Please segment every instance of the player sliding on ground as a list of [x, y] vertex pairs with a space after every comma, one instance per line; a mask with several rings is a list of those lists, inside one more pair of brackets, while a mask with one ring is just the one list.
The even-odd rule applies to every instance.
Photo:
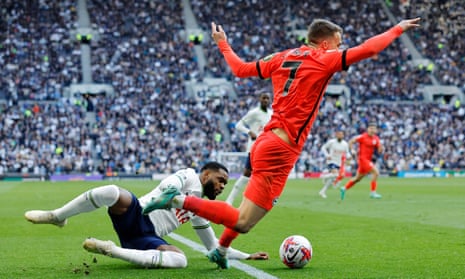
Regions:
[[[36, 224], [52, 224], [62, 228], [67, 222], [67, 218], [82, 213], [93, 211], [101, 207], [108, 207], [108, 213], [121, 244], [121, 248], [111, 241], [104, 241], [93, 238], [89, 238], [84, 241], [83, 247], [90, 252], [97, 253], [130, 262], [137, 265], [152, 268], [183, 268], [187, 266], [187, 260], [182, 250], [175, 246], [168, 244], [162, 237], [174, 231], [181, 225], [190, 221], [197, 234], [207, 249], [214, 249], [218, 243], [213, 230], [207, 220], [194, 215], [189, 211], [177, 209], [153, 212], [148, 215], [142, 215], [142, 207], [153, 198], [157, 197], [166, 189], [174, 189], [184, 194], [199, 197], [205, 196], [213, 201], [222, 192], [228, 180], [228, 169], [217, 162], [211, 162], [204, 165], [198, 175], [194, 169], [183, 169], [166, 178], [152, 191], [138, 199], [135, 195], [126, 190], [113, 185], [108, 185], [95, 188], [85, 192], [61, 207], [50, 211], [34, 210], [25, 212], [25, 218], [29, 221]], [[268, 259], [268, 254], [263, 252], [249, 254], [233, 249], [229, 249], [228, 258], [235, 259]]]
[[247, 78], [253, 76], [271, 80], [273, 85], [273, 116], [253, 145], [250, 158], [253, 171], [240, 206], [236, 209], [225, 202], [204, 200], [193, 196], [187, 196], [174, 189], [168, 189], [163, 195], [149, 203], [144, 209], [145, 214], [157, 209], [176, 207], [189, 210], [215, 223], [223, 224], [226, 228], [220, 238], [218, 247], [208, 253], [209, 259], [222, 268], [228, 268], [227, 253], [234, 239], [241, 233], [247, 233], [267, 214], [278, 201], [290, 173], [300, 155], [315, 119], [326, 88], [334, 73], [347, 70], [350, 65], [373, 56], [382, 51], [404, 32], [418, 26], [420, 18], [402, 21], [387, 31], [369, 39], [360, 45], [344, 50], [339, 49], [342, 43], [342, 28], [328, 20], [316, 19], [310, 24], [307, 37], [309, 44], [275, 53], [257, 61], [245, 62], [239, 58], [228, 43], [223, 27], [212, 22], [212, 37], [235, 76]]

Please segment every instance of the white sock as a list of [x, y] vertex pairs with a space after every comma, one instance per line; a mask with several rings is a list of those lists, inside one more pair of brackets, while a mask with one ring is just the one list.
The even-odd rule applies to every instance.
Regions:
[[185, 268], [187, 265], [187, 260], [184, 254], [172, 251], [149, 250], [145, 250], [127, 249], [116, 246], [112, 248], [111, 255], [113, 258], [117, 258], [131, 263], [150, 268], [158, 268], [162, 267], [167, 268]]
[[174, 208], [184, 209], [183, 208], [183, 207], [186, 195], [181, 194], [179, 195], [174, 196], [171, 202], [171, 206]]
[[243, 175], [240, 176], [240, 177], [233, 186], [233, 187], [231, 191], [226, 200], [226, 203], [231, 204], [233, 203], [236, 196], [241, 192], [245, 185], [249, 182], [250, 178]]
[[336, 177], [336, 176], [332, 175], [334, 176], [328, 177], [325, 179], [325, 183], [323, 187], [320, 191], [321, 192], [325, 193], [327, 189], [331, 186]]
[[118, 201], [120, 193], [119, 192], [119, 188], [115, 185], [107, 185], [92, 189], [80, 195], [69, 202], [60, 208], [53, 210], [53, 212], [56, 216], [59, 221], [65, 220], [67, 218], [81, 213], [88, 212], [92, 211], [103, 206], [112, 206]]
[[229, 248], [227, 247], [222, 246], [218, 246], [217, 249], [219, 253], [223, 256], [226, 256], [227, 252]]
[[333, 174], [329, 172], [325, 171], [321, 174], [320, 178], [322, 179], [323, 185], [325, 185], [329, 178], [332, 177]]

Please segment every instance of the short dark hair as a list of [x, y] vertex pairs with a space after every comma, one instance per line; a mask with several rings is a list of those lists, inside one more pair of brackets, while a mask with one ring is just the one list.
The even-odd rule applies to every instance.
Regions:
[[371, 121], [368, 123], [368, 127], [378, 127], [378, 125], [376, 121]]
[[261, 98], [265, 96], [271, 98], [270, 95], [270, 93], [266, 92], [262, 92], [259, 94], [259, 98]]
[[309, 25], [308, 30], [307, 39], [309, 43], [318, 44], [323, 40], [329, 37], [334, 35], [336, 33], [340, 33], [342, 34], [343, 29], [338, 25], [328, 20], [322, 19], [316, 19], [312, 21], [313, 22]]
[[220, 171], [218, 170], [222, 169], [227, 173], [229, 174], [229, 172], [227, 168], [222, 164], [221, 163], [212, 161], [207, 163], [201, 168], [201, 172], [203, 172], [205, 170], [211, 170]]
[[261, 89], [257, 90], [253, 93], [256, 94], [258, 96], [260, 96], [264, 94], [271, 94], [269, 93], [270, 91], [270, 90], [263, 88]]

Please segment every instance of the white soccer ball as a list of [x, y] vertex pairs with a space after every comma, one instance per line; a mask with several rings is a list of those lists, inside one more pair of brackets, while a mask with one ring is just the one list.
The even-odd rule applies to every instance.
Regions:
[[308, 239], [303, 236], [299, 235], [293, 235], [286, 238], [282, 243], [280, 247], [279, 252], [280, 258], [283, 263], [290, 268], [302, 268], [311, 260], [313, 252], [312, 247]]

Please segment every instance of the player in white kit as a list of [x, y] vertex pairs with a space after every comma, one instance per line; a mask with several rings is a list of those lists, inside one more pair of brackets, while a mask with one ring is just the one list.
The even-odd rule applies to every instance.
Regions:
[[327, 198], [326, 193], [327, 189], [333, 184], [338, 177], [342, 177], [342, 174], [340, 174], [340, 170], [344, 170], [344, 165], [346, 158], [349, 158], [350, 154], [349, 147], [348, 143], [344, 139], [344, 133], [342, 130], [338, 129], [335, 134], [335, 138], [329, 140], [323, 145], [321, 149], [326, 159], [327, 167], [325, 171], [322, 175], [324, 185], [322, 189], [320, 190], [319, 195], [324, 198]]
[[235, 198], [241, 191], [248, 182], [251, 175], [252, 169], [250, 162], [250, 151], [252, 146], [256, 139], [263, 131], [264, 126], [267, 124], [270, 119], [272, 114], [272, 110], [269, 106], [270, 102], [270, 95], [264, 92], [259, 95], [259, 99], [260, 105], [248, 111], [236, 124], [236, 129], [241, 132], [248, 135], [247, 149], [248, 155], [244, 167], [243, 174], [238, 178], [226, 200], [227, 203], [232, 204]]
[[[130, 262], [134, 264], [150, 268], [183, 268], [187, 266], [187, 260], [182, 250], [177, 247], [166, 242], [163, 237], [177, 229], [181, 225], [190, 221], [193, 227], [207, 250], [215, 249], [218, 241], [208, 221], [195, 215], [191, 212], [181, 209], [160, 210], [154, 211], [147, 215], [142, 215], [142, 208], [153, 198], [159, 196], [166, 187], [175, 187], [182, 193], [199, 197], [205, 196], [213, 201], [223, 190], [228, 181], [228, 169], [221, 164], [214, 161], [203, 165], [199, 174], [190, 168], [180, 170], [164, 179], [160, 183], [156, 188], [138, 199], [135, 195], [128, 191], [115, 185], [108, 185], [94, 188], [83, 193], [61, 207], [50, 211], [37, 210], [27, 211], [24, 217], [29, 221], [36, 224], [52, 224], [62, 228], [67, 222], [67, 218], [78, 214], [92, 211], [102, 207], [108, 207], [108, 213], [120, 241], [121, 247], [109, 240], [104, 241], [93, 238], [87, 238], [82, 245], [86, 250]], [[263, 252], [249, 254], [233, 249], [227, 256], [231, 259], [268, 259], [268, 254]]]

